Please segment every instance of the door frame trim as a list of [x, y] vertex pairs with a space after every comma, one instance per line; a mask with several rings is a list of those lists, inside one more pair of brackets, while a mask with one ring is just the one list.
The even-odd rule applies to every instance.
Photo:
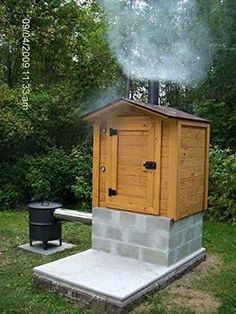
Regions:
[[[112, 208], [121, 209], [129, 211], [147, 213], [159, 215], [160, 211], [160, 173], [161, 151], [161, 146], [162, 124], [160, 120], [153, 118], [149, 119], [153, 122], [150, 128], [148, 128], [147, 124], [140, 125], [139, 126], [137, 122], [137, 130], [131, 122], [129, 127], [125, 126], [127, 119], [127, 123], [130, 123], [130, 117], [119, 117], [118, 119], [106, 121], [108, 122], [107, 129], [114, 128], [118, 130], [118, 135], [108, 136], [107, 147], [108, 164], [108, 168], [106, 180], [106, 206]], [[117, 171], [118, 167], [118, 138], [120, 130], [131, 131], [133, 130], [138, 131], [146, 131], [150, 134], [149, 137], [149, 154], [153, 160], [155, 160], [157, 164], [157, 169], [148, 171], [148, 183], [147, 190], [148, 188], [147, 198], [145, 199], [145, 203], [140, 206], [133, 206], [138, 208], [136, 209], [132, 209], [132, 204], [131, 204], [130, 208], [122, 208], [125, 207], [120, 204], [116, 203], [118, 195], [109, 197], [108, 193], [108, 189], [111, 188], [117, 191], [117, 185], [118, 175]], [[128, 198], [132, 199], [132, 197], [121, 195], [120, 197], [128, 200]], [[153, 175], [153, 170], [155, 172]], [[141, 118], [139, 115], [139, 119]]]

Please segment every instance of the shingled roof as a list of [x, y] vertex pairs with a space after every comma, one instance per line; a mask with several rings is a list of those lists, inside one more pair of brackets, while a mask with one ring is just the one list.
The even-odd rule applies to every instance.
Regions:
[[196, 116], [170, 107], [166, 107], [149, 104], [144, 103], [136, 100], [132, 100], [124, 98], [121, 98], [113, 102], [92, 110], [83, 115], [82, 118], [85, 120], [89, 120], [90, 116], [96, 116], [96, 112], [99, 115], [105, 109], [121, 104], [129, 104], [141, 109], [145, 109], [146, 110], [169, 118], [180, 119], [196, 121], [200, 122], [209, 123], [209, 121], [205, 119]]

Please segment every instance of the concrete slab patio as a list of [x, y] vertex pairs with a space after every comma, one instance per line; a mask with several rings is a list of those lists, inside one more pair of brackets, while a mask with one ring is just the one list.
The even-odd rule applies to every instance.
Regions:
[[48, 242], [48, 249], [43, 251], [42, 242], [38, 241], [34, 241], [32, 246], [31, 247], [29, 243], [20, 245], [19, 244], [18, 248], [24, 251], [25, 251], [42, 255], [47, 256], [73, 248], [75, 245], [68, 243], [64, 242], [63, 241], [61, 246], [58, 245], [58, 241], [52, 241]]
[[105, 313], [109, 307], [113, 306], [117, 309], [123, 309], [129, 305], [136, 302], [145, 294], [154, 290], [159, 290], [190, 269], [194, 267], [205, 259], [205, 250], [203, 248], [174, 264], [168, 267], [149, 263], [131, 258], [115, 255], [92, 249], [40, 266], [34, 268], [33, 280], [37, 284], [56, 291], [61, 294], [81, 302], [91, 307], [91, 303]]

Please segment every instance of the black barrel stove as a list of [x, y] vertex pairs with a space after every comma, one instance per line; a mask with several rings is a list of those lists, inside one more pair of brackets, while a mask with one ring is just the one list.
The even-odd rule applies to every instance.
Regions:
[[31, 247], [34, 241], [43, 241], [43, 249], [47, 251], [48, 245], [48, 241], [59, 240], [59, 245], [63, 244], [62, 243], [61, 228], [61, 221], [56, 219], [53, 215], [55, 209], [63, 207], [61, 203], [52, 202], [48, 202], [44, 201], [45, 202], [36, 202], [28, 204], [29, 212], [29, 237]]

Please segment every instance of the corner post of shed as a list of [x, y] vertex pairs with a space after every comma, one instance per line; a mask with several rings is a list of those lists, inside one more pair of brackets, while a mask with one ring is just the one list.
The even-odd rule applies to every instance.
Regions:
[[171, 119], [169, 122], [169, 159], [168, 176], [169, 180], [168, 185], [168, 208], [167, 213], [168, 217], [175, 219], [176, 219], [177, 197], [177, 193], [178, 171], [178, 149], [180, 138], [180, 129], [177, 120]]
[[99, 174], [100, 154], [100, 122], [95, 122], [93, 125], [93, 179], [92, 177], [93, 182], [92, 186], [93, 192], [92, 200], [93, 206], [98, 206], [99, 204], [99, 186], [100, 178]]
[[205, 156], [205, 178], [204, 195], [204, 205], [203, 207], [205, 211], [208, 207], [208, 190], [209, 172], [209, 157], [210, 139], [210, 125], [208, 125], [206, 129], [206, 139], [205, 151], [206, 149]]

